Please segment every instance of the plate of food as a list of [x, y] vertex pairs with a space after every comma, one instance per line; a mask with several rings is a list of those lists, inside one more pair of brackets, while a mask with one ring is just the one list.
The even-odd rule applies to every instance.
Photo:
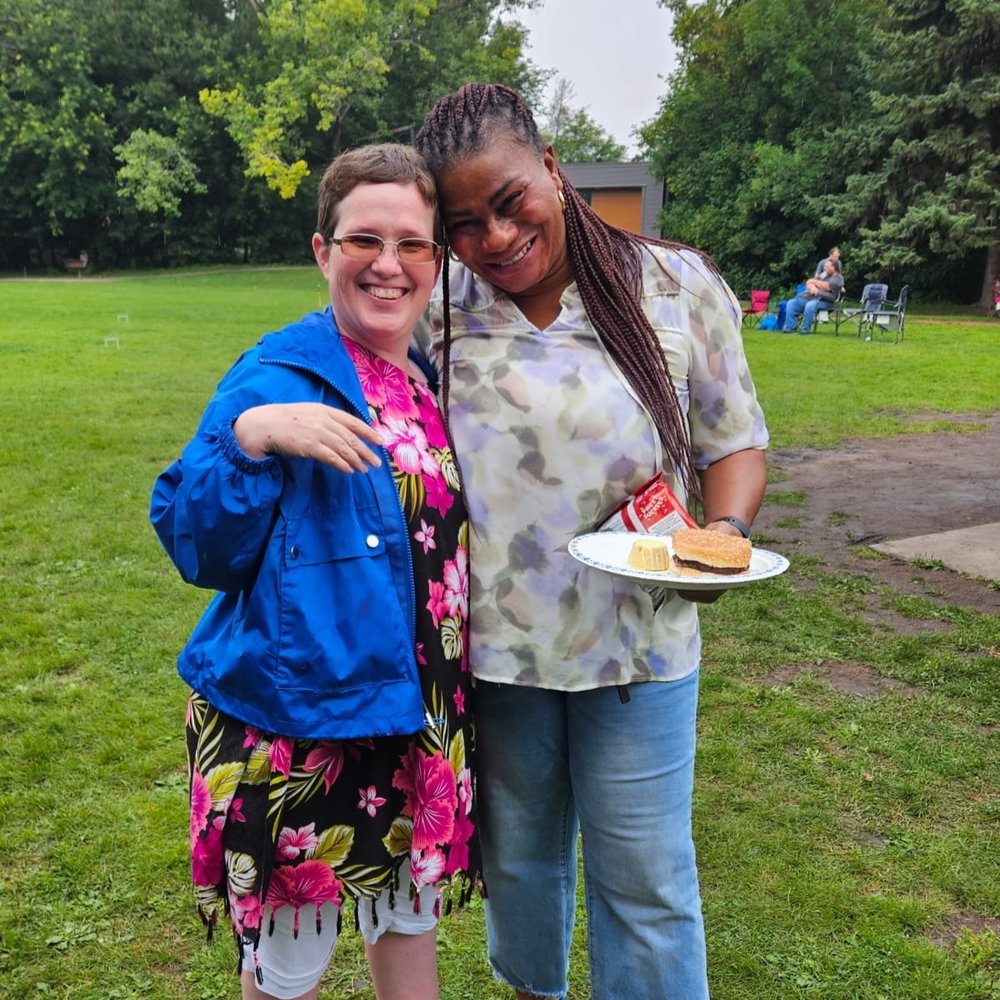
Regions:
[[672, 535], [664, 537], [627, 532], [595, 532], [572, 538], [568, 549], [571, 555], [585, 565], [617, 575], [655, 583], [668, 589], [687, 590], [723, 590], [778, 576], [788, 569], [789, 561], [779, 554], [753, 546], [749, 540], [715, 531], [696, 529], [679, 529]]

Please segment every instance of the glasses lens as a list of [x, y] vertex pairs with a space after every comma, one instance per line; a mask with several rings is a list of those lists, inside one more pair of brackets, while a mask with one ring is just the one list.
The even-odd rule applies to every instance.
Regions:
[[439, 248], [434, 240], [419, 238], [407, 238], [400, 241], [384, 241], [379, 237], [367, 234], [349, 234], [339, 238], [334, 238], [333, 242], [338, 244], [345, 256], [354, 259], [372, 261], [380, 257], [386, 245], [395, 246], [399, 260], [410, 263], [433, 262]]
[[339, 244], [343, 253], [350, 258], [358, 259], [373, 260], [380, 256], [383, 248], [383, 241], [377, 237], [363, 234], [350, 234], [341, 238]]
[[396, 245], [398, 254], [401, 260], [412, 262], [430, 262], [434, 260], [437, 249], [437, 245], [433, 240], [417, 238], [409, 238], [399, 241]]

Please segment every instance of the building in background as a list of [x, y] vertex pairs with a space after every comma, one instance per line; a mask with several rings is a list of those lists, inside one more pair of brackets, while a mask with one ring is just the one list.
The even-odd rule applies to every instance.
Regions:
[[638, 234], [658, 238], [662, 236], [659, 220], [665, 197], [665, 184], [651, 176], [648, 162], [630, 163], [593, 163], [560, 164], [570, 181], [601, 218], [610, 223]]

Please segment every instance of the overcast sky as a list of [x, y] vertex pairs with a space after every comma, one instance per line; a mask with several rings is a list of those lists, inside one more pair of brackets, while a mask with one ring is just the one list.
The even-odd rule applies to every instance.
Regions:
[[630, 131], [655, 116], [659, 100], [666, 92], [665, 78], [677, 65], [670, 37], [671, 16], [653, 0], [543, 0], [537, 9], [519, 11], [516, 16], [529, 29], [530, 57], [538, 66], [557, 71], [550, 84], [560, 77], [568, 79], [575, 89], [571, 107], [585, 109], [593, 120], [633, 153], [637, 145]]

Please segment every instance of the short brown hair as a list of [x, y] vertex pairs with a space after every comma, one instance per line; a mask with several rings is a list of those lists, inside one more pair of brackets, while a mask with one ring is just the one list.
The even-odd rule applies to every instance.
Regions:
[[384, 143], [363, 146], [340, 154], [328, 165], [319, 183], [318, 198], [317, 232], [326, 240], [332, 239], [337, 225], [340, 204], [354, 188], [362, 184], [397, 183], [414, 184], [427, 204], [434, 209], [434, 238], [440, 243], [442, 239], [436, 187], [433, 178], [422, 156], [412, 147], [395, 143]]

